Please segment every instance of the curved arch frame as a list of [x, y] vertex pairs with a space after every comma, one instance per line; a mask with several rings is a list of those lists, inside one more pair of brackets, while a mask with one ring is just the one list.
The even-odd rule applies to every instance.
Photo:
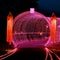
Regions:
[[[20, 14], [16, 17], [15, 18], [13, 22], [13, 28], [15, 23], [18, 19], [19, 19], [25, 16], [29, 15], [29, 13], [32, 14], [28, 11], [27, 11], [25, 12], [24, 12]], [[37, 12], [36, 11], [35, 14], [36, 14], [40, 17], [45, 19], [49, 26], [50, 29], [50, 24], [48, 20], [50, 20], [42, 14]], [[47, 45], [47, 43], [50, 39], [50, 37], [46, 43]], [[14, 42], [13, 41], [13, 43], [14, 43]], [[33, 13], [33, 14], [34, 14], [34, 13]]]

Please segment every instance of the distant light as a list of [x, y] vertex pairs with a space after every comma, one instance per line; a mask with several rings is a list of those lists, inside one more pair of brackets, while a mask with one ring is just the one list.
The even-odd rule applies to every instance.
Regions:
[[58, 28], [60, 28], [60, 25], [58, 25]]
[[40, 32], [40, 35], [44, 34], [42, 33], [44, 32]]
[[46, 25], [46, 28], [48, 28], [48, 25]]
[[35, 9], [34, 8], [30, 8], [30, 13], [34, 13]]

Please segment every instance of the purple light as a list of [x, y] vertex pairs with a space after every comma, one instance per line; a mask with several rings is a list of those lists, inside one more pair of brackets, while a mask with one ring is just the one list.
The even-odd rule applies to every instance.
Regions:
[[35, 9], [34, 8], [30, 8], [30, 13], [34, 13], [35, 11]]
[[[49, 39], [49, 37], [47, 39], [45, 39], [44, 37], [43, 38], [40, 38], [40, 36], [45, 36], [45, 38], [47, 33], [46, 33], [47, 31], [46, 30], [49, 30], [50, 29], [50, 25], [48, 19], [44, 15], [34, 11], [34, 8], [30, 8], [30, 11], [28, 11], [18, 15], [14, 20], [14, 24], [13, 24], [13, 43], [15, 47], [22, 47], [23, 48], [23, 47], [27, 47], [28, 46], [28, 47], [35, 47], [35, 46], [38, 47], [38, 44], [40, 46], [40, 45], [43, 45], [44, 46]], [[47, 29], [45, 29], [45, 32], [43, 32], [41, 28], [45, 27], [46, 28], [46, 25], [48, 25], [48, 28]], [[30, 12], [35, 14], [30, 14]], [[45, 25], [43, 23], [45, 23]], [[38, 27], [41, 27], [41, 28]], [[43, 20], [45, 20], [43, 21]], [[43, 24], [41, 25], [41, 24]], [[37, 30], [35, 31], [35, 30]], [[43, 35], [43, 34], [45, 34]], [[37, 37], [35, 38], [35, 37]], [[33, 45], [31, 46], [31, 45]], [[43, 18], [42, 17], [43, 17]], [[41, 22], [41, 23], [40, 23]], [[41, 27], [42, 26], [42, 27]], [[44, 30], [44, 29], [43, 29]], [[41, 31], [40, 30], [41, 30]], [[39, 40], [39, 41], [38, 41]]]

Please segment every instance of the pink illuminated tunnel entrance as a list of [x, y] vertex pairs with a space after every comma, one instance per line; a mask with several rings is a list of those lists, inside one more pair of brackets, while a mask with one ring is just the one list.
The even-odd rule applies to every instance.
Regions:
[[48, 19], [42, 14], [37, 12], [31, 13], [28, 11], [26, 12], [24, 12], [20, 14], [16, 17], [15, 18], [13, 21], [13, 32], [12, 30], [13, 34], [12, 32], [13, 36], [12, 39], [13, 37], [13, 43], [15, 47], [21, 47], [19, 48], [28, 47], [35, 47], [41, 45], [45, 45], [48, 40], [49, 40], [50, 32], [50, 25]]

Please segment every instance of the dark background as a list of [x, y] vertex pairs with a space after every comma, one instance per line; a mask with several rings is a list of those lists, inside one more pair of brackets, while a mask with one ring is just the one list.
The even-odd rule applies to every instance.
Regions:
[[6, 38], [6, 25], [7, 19], [6, 21], [7, 17], [8, 14], [10, 10], [11, 11], [14, 17], [21, 13], [30, 9], [30, 7], [34, 7], [36, 11], [37, 11], [47, 16], [51, 16], [52, 12], [56, 12], [55, 13], [58, 18], [60, 15], [60, 0], [0, 0], [0, 43], [5, 42]]

